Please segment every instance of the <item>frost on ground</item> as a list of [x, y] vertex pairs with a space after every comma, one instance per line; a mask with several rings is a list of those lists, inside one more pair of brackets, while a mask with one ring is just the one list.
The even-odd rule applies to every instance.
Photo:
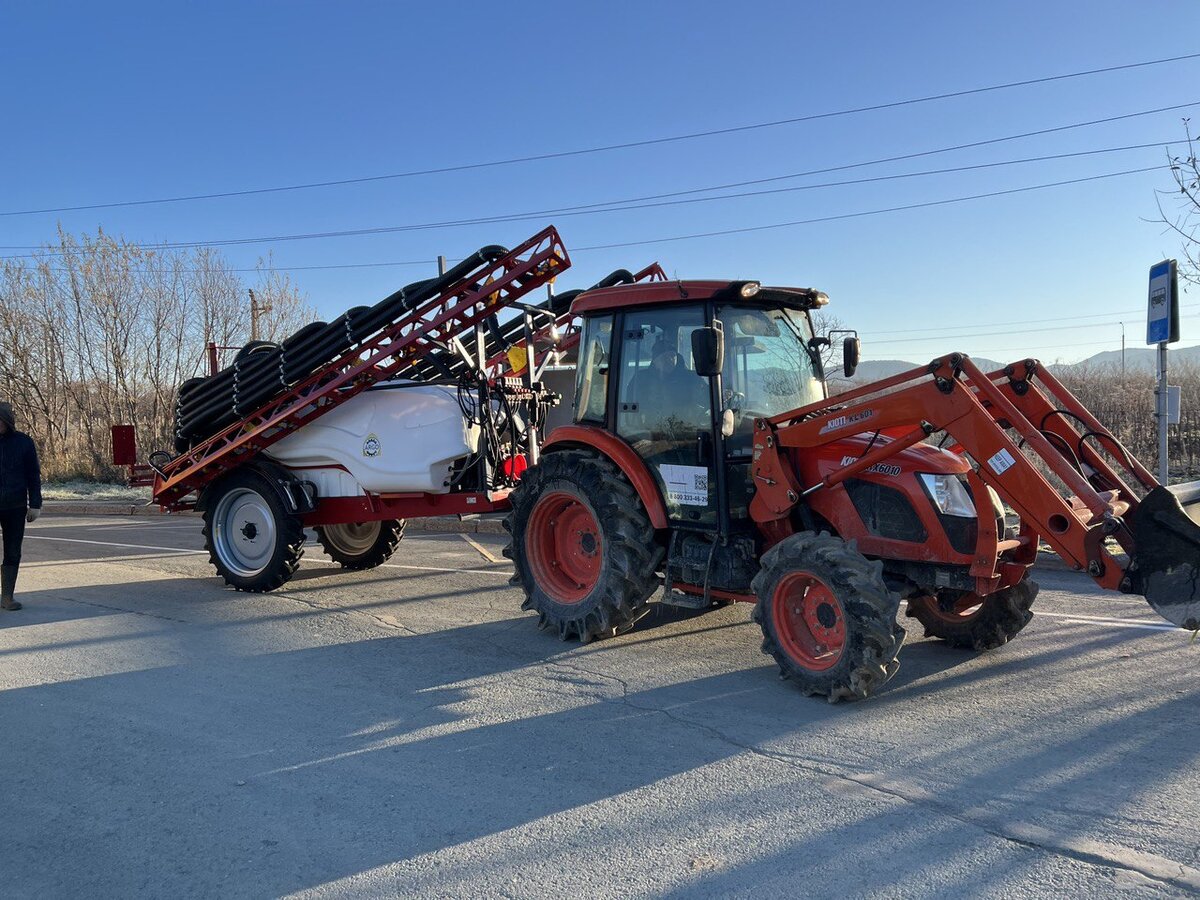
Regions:
[[75, 481], [44, 484], [42, 489], [43, 497], [48, 500], [126, 501], [132, 503], [145, 502], [150, 499], [150, 491], [148, 487], [131, 487], [122, 484]]

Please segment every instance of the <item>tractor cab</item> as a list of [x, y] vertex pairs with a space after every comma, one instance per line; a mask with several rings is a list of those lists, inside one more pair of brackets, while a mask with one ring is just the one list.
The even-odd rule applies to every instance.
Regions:
[[809, 311], [827, 302], [824, 294], [813, 290], [763, 288], [756, 282], [683, 281], [603, 289], [584, 294], [572, 309], [583, 318], [574, 409], [576, 425], [600, 427], [624, 441], [643, 461], [663, 499], [671, 528], [728, 533], [734, 522], [746, 523], [754, 422], [823, 399], [826, 394], [819, 339], [814, 336]]

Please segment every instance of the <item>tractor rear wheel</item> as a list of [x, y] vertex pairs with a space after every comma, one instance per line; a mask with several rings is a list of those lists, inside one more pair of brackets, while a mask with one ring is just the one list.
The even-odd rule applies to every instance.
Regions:
[[891, 678], [899, 668], [897, 657], [906, 633], [896, 620], [900, 598], [884, 584], [881, 563], [868, 561], [852, 545], [830, 534], [806, 532], [789, 536], [763, 555], [762, 568], [752, 584], [758, 599], [753, 615], [765, 634], [762, 649], [777, 661], [783, 677], [791, 679], [807, 694], [825, 696], [831, 701], [865, 698]]
[[937, 637], [954, 646], [980, 651], [993, 649], [1007, 643], [1029, 623], [1033, 616], [1030, 609], [1039, 591], [1039, 585], [1027, 576], [1017, 584], [980, 598], [975, 593], [944, 590], [908, 600], [907, 615], [915, 618], [924, 626], [927, 637]]
[[315, 530], [318, 540], [327, 555], [347, 569], [360, 570], [373, 568], [383, 564], [393, 555], [404, 535], [405, 519], [316, 526]]
[[304, 530], [299, 518], [288, 510], [284, 501], [268, 480], [253, 470], [244, 468], [234, 471], [213, 486], [205, 503], [203, 534], [211, 562], [228, 585], [240, 591], [253, 592], [268, 592], [284, 584], [296, 570], [303, 555]]
[[539, 614], [539, 627], [552, 629], [562, 639], [576, 638], [584, 644], [594, 638], [612, 636], [630, 629], [647, 610], [647, 602], [660, 584], [656, 571], [661, 564], [664, 549], [655, 542], [654, 530], [632, 485], [611, 462], [585, 450], [549, 453], [523, 475], [511, 497], [512, 508], [503, 525], [512, 537], [503, 554], [514, 561], [515, 574], [510, 582], [525, 589], [526, 598], [521, 607]]

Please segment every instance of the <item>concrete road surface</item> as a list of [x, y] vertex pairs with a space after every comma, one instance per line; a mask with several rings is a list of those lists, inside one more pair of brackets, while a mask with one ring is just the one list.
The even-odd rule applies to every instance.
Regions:
[[1200, 891], [1200, 645], [1161, 625], [1138, 599], [1099, 595], [1078, 575], [1044, 570], [1035, 620], [1014, 643], [985, 655], [953, 650], [912, 630], [898, 677], [874, 700], [833, 706], [798, 694], [759, 651], [760, 635], [743, 605], [698, 616], [668, 611], [649, 617], [630, 635], [580, 648], [538, 631], [510, 586], [498, 538], [410, 535], [388, 568], [344, 573], [311, 546], [297, 578], [277, 593], [258, 597], [230, 592], [211, 574], [195, 519], [45, 518], [29, 529], [20, 587], [26, 610], [0, 614], [0, 896], [375, 896], [500, 897], [713, 896], [1173, 896]]

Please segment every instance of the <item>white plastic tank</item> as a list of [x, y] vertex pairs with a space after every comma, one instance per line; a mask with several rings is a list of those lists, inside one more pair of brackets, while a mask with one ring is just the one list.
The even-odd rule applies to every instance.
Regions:
[[478, 450], [479, 427], [466, 424], [455, 388], [400, 381], [376, 385], [273, 445], [266, 454], [316, 484], [319, 496], [346, 496], [361, 493], [354, 485], [373, 493], [447, 493], [454, 463]]

